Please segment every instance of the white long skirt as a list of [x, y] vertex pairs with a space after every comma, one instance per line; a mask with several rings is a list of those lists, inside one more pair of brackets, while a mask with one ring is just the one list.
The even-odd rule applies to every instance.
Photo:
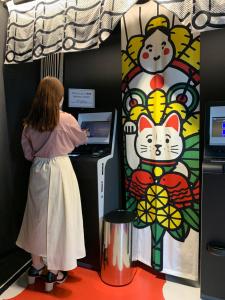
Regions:
[[62, 156], [49, 159], [47, 158], [36, 158], [31, 166], [28, 193], [27, 203], [21, 228], [16, 244], [25, 250], [35, 255], [41, 256], [46, 258], [48, 270], [63, 270], [65, 271], [73, 269], [77, 266], [77, 259], [85, 256], [85, 251], [82, 214], [79, 189], [78, 183], [70, 160], [67, 156]]

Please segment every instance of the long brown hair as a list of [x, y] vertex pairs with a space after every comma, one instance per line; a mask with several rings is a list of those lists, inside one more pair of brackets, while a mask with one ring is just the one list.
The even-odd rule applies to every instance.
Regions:
[[64, 95], [64, 88], [61, 82], [57, 78], [48, 76], [42, 79], [39, 84], [34, 98], [32, 104], [30, 111], [28, 115], [24, 120], [23, 125], [25, 126], [29, 126], [41, 132], [46, 131], [52, 131], [57, 125], [59, 121], [59, 104], [61, 100]]

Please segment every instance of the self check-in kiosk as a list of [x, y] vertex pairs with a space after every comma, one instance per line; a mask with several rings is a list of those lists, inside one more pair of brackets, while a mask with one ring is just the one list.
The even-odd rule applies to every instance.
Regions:
[[120, 171], [118, 155], [117, 118], [117, 111], [106, 111], [96, 112], [98, 111], [86, 112], [82, 111], [77, 117], [79, 123], [82, 129], [86, 129], [88, 133], [88, 140], [87, 145], [83, 145], [77, 148], [69, 155], [78, 180], [80, 190], [83, 216], [86, 253], [86, 257], [78, 262], [81, 265], [100, 270], [100, 260], [102, 228], [103, 215], [110, 211], [120, 207]]
[[201, 295], [202, 299], [225, 299], [225, 286], [224, 282], [225, 276], [225, 101], [207, 103], [205, 119], [205, 140], [203, 165], [202, 196], [201, 215], [202, 219], [201, 228], [201, 272], [200, 276], [201, 284]]

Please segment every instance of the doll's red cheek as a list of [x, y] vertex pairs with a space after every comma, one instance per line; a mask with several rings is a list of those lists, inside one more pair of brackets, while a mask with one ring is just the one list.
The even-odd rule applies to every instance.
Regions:
[[143, 59], [148, 59], [149, 57], [149, 53], [145, 52], [144, 52], [142, 56]]
[[165, 48], [164, 51], [164, 55], [168, 55], [170, 53], [170, 49], [169, 48]]

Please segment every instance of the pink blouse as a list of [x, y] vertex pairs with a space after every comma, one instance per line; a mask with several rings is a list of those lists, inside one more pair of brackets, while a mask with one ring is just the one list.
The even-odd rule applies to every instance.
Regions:
[[40, 132], [29, 127], [25, 127], [23, 130], [21, 142], [25, 158], [32, 161], [36, 157], [52, 158], [58, 156], [66, 155], [72, 151], [76, 147], [82, 144], [87, 143], [87, 138], [86, 133], [82, 131], [78, 123], [74, 117], [70, 114], [60, 111], [59, 123], [53, 131]]

